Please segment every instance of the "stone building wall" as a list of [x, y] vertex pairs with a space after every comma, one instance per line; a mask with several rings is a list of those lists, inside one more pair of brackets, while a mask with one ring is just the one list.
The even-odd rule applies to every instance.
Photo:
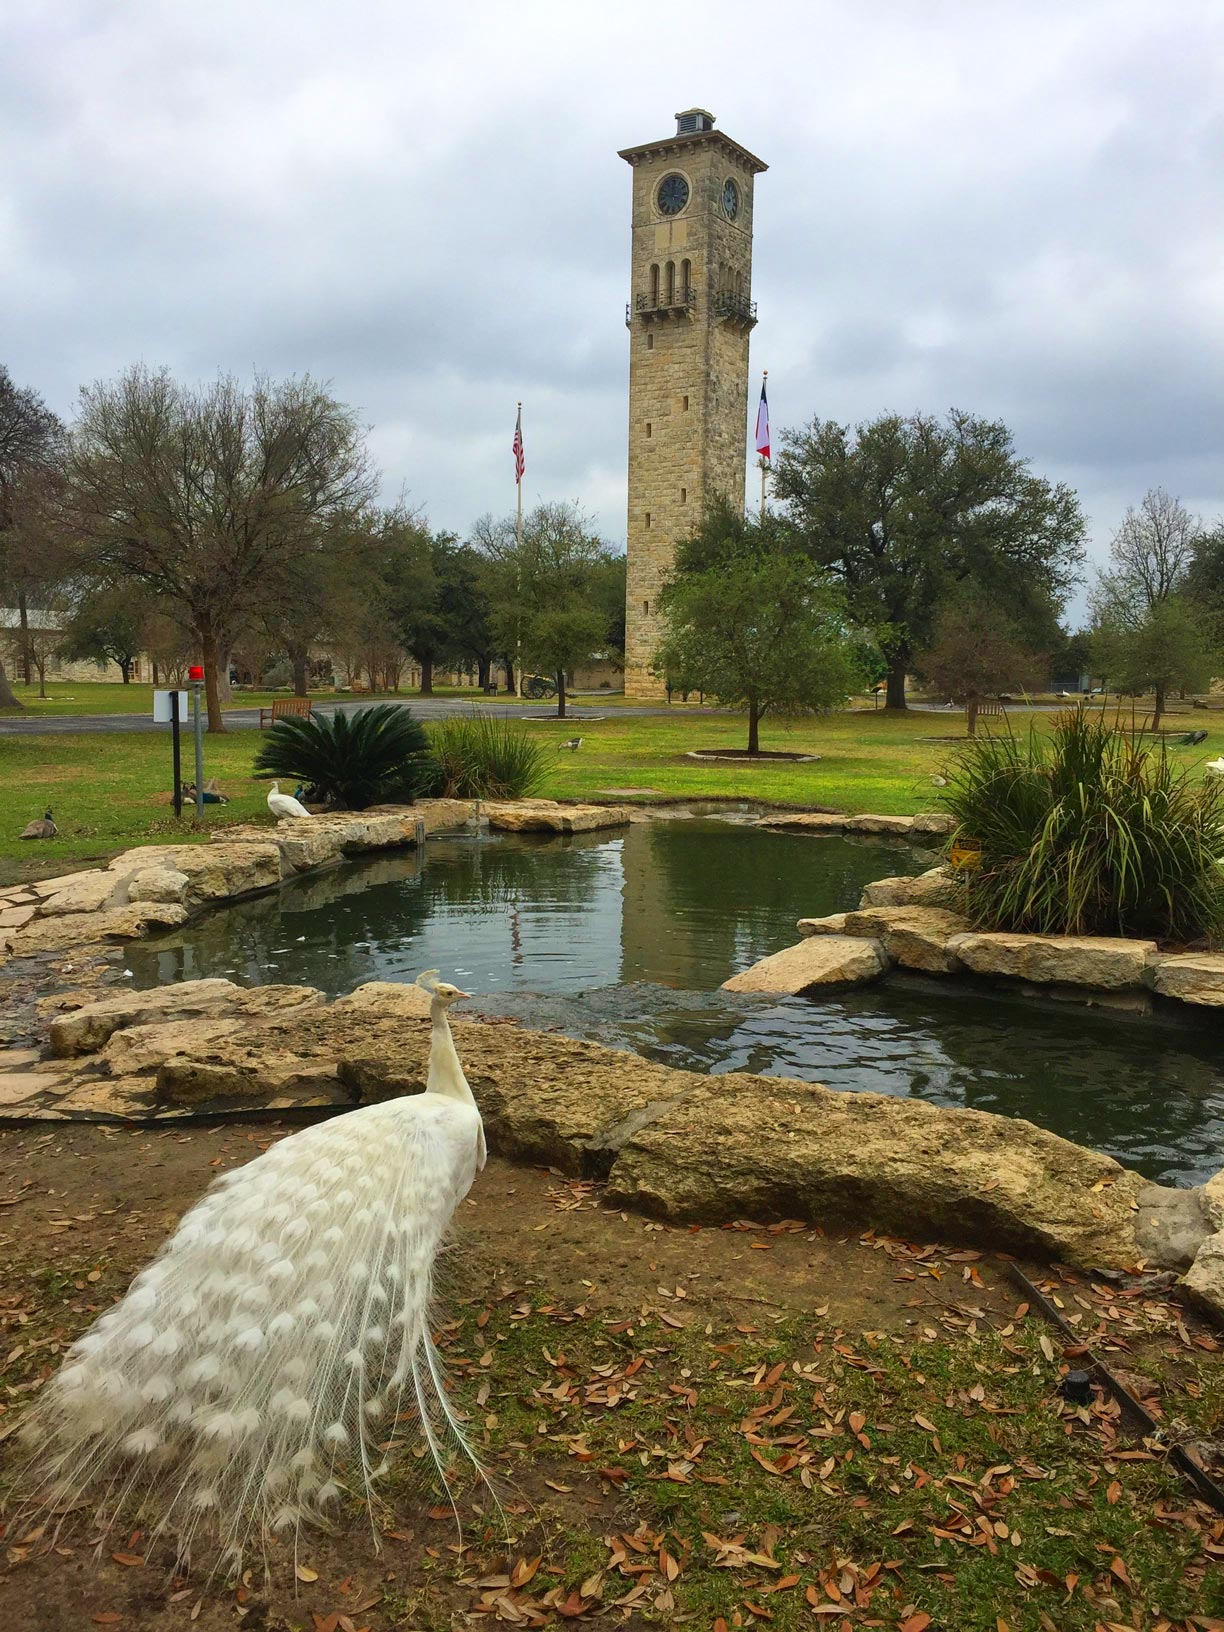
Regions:
[[[627, 549], [626, 694], [639, 697], [661, 697], [664, 684], [649, 671], [662, 630], [657, 596], [672, 567], [676, 542], [697, 523], [707, 500], [719, 491], [740, 505], [744, 498], [754, 176], [766, 166], [719, 132], [706, 130], [623, 151], [633, 170], [631, 285], [628, 316], [630, 358]], [[671, 174], [682, 176], [690, 191], [685, 207], [670, 218], [658, 208], [658, 185]], [[732, 221], [724, 210], [724, 188], [730, 179], [738, 191], [738, 209]]]

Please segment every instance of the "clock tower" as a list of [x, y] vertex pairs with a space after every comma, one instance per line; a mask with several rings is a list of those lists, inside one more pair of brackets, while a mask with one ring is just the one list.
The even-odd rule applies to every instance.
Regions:
[[619, 152], [633, 170], [631, 292], [625, 315], [630, 338], [626, 640], [625, 695], [651, 699], [664, 695], [663, 681], [651, 674], [652, 657], [664, 630], [657, 597], [672, 568], [676, 541], [691, 530], [716, 492], [742, 506], [745, 490], [749, 335], [757, 319], [751, 295], [751, 261], [754, 177], [768, 167], [714, 127], [714, 116], [700, 108], [678, 113], [676, 134]]

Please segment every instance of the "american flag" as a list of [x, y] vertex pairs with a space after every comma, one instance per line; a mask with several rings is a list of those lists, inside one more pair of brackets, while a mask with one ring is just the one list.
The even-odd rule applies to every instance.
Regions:
[[516, 421], [516, 426], [512, 446], [512, 451], [514, 456], [516, 477], [516, 485], [521, 482], [525, 469], [525, 461], [521, 422], [521, 406], [520, 404]]

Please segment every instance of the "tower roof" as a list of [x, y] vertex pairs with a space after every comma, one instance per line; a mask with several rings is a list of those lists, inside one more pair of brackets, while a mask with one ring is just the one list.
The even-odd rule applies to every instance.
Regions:
[[648, 158], [680, 153], [702, 145], [714, 145], [736, 158], [753, 174], [763, 173], [769, 167], [744, 147], [714, 128], [715, 116], [706, 109], [692, 108], [675, 114], [677, 129], [675, 134], [661, 139], [620, 150], [617, 155], [633, 166]]

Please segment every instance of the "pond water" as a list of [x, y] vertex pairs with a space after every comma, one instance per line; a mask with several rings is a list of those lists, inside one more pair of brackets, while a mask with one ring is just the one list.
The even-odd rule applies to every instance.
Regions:
[[338, 995], [369, 979], [409, 980], [429, 966], [477, 994], [475, 1008], [639, 1052], [670, 1065], [712, 1072], [750, 1070], [1020, 1116], [1113, 1156], [1164, 1182], [1197, 1183], [1218, 1169], [1224, 1130], [1224, 1026], [1211, 1017], [1178, 1023], [1012, 996], [987, 987], [894, 975], [883, 983], [810, 1001], [723, 993], [717, 989], [730, 974], [795, 941], [795, 920], [855, 906], [864, 883], [887, 875], [920, 871], [934, 859], [910, 846], [850, 836], [772, 833], [733, 817], [653, 820], [623, 829], [566, 838], [482, 833], [432, 839], [423, 854], [402, 852], [317, 875], [212, 914], [183, 931], [129, 947], [127, 966], [140, 986], [221, 974], [244, 984], [301, 983]]

